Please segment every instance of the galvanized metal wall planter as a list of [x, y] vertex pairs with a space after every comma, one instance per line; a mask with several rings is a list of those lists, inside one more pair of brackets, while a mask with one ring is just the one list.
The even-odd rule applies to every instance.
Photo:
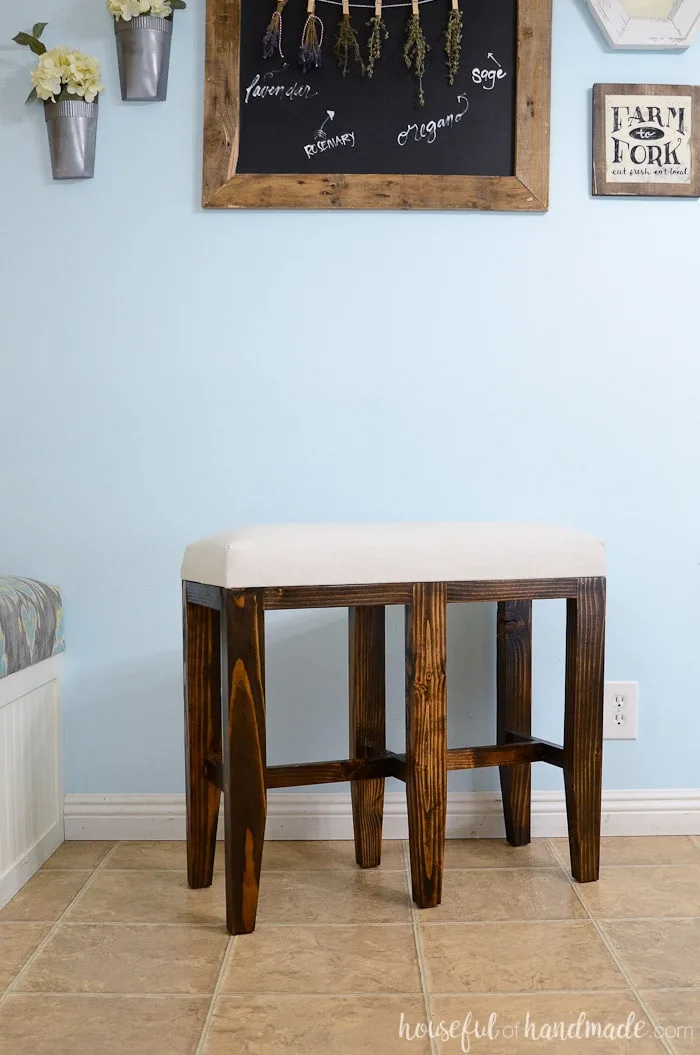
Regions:
[[148, 15], [142, 15], [127, 21], [115, 17], [114, 23], [122, 100], [127, 101], [165, 101], [167, 90], [173, 22], [172, 16], [165, 18]]
[[103, 89], [98, 60], [77, 50], [61, 47], [48, 50], [41, 39], [47, 26], [46, 22], [36, 22], [30, 32], [21, 31], [12, 39], [20, 45], [28, 47], [39, 60], [31, 73], [32, 89], [27, 99], [28, 103], [38, 100], [43, 101], [53, 176], [57, 180], [91, 179], [94, 175], [99, 94]]
[[53, 176], [53, 180], [78, 179], [90, 179], [94, 177], [98, 111], [98, 102], [87, 103], [79, 98], [63, 99], [59, 98], [54, 102], [45, 102], [45, 116]]

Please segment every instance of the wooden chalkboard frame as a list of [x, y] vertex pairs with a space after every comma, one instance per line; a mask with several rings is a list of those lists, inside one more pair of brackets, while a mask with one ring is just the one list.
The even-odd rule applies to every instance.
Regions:
[[516, 80], [515, 175], [505, 176], [343, 174], [244, 174], [236, 172], [239, 152], [241, 0], [206, 0], [206, 30], [203, 186], [202, 204], [206, 208], [473, 209], [512, 211], [544, 211], [548, 208], [551, 68], [552, 0], [518, 0], [518, 26]]

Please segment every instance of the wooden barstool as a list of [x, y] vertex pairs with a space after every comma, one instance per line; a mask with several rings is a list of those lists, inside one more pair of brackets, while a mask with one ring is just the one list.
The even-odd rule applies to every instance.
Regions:
[[[605, 601], [604, 545], [595, 538], [561, 528], [524, 524], [465, 524], [300, 525], [255, 527], [214, 536], [189, 545], [182, 565], [186, 712], [188, 882], [194, 888], [211, 885], [221, 791], [224, 795], [227, 929], [233, 934], [250, 933], [255, 927], [266, 816], [266, 789], [350, 780], [357, 864], [364, 868], [380, 864], [385, 778], [393, 775], [406, 782], [413, 900], [422, 909], [441, 903], [448, 771], [499, 765], [507, 840], [516, 847], [530, 842], [530, 763], [540, 760], [563, 769], [573, 877], [584, 883], [599, 878]], [[266, 760], [264, 611], [345, 606], [349, 611], [350, 705], [350, 759], [268, 767]], [[448, 603], [497, 602], [497, 745], [448, 749], [446, 741], [446, 628]], [[565, 722], [563, 747], [531, 736], [531, 641], [532, 599], [567, 599]], [[406, 754], [389, 753], [385, 746], [385, 605], [406, 605]]]

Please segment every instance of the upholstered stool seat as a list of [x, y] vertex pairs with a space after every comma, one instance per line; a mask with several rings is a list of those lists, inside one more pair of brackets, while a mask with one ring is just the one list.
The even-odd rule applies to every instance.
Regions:
[[[407, 789], [413, 896], [420, 908], [438, 904], [441, 897], [448, 770], [499, 765], [507, 840], [517, 846], [530, 841], [530, 763], [543, 760], [564, 770], [573, 876], [582, 882], [597, 879], [599, 864], [605, 580], [605, 552], [599, 539], [564, 528], [532, 524], [474, 523], [394, 524], [258, 526], [214, 535], [188, 545], [182, 564], [186, 684], [187, 755], [188, 877], [193, 888], [211, 884], [221, 790], [225, 796], [227, 924], [233, 934], [254, 929], [264, 837], [267, 789], [337, 781], [351, 781], [357, 864], [365, 868], [379, 864], [385, 777], [404, 779]], [[268, 767], [265, 752], [264, 610], [347, 606], [349, 610], [350, 702], [350, 758]], [[446, 743], [446, 633], [447, 603], [498, 601], [497, 648], [497, 745], [448, 749]], [[560, 746], [531, 736], [531, 643], [532, 599], [567, 599], [567, 659], [564, 745]], [[396, 755], [385, 748], [384, 608], [392, 604], [406, 605], [406, 753]]]
[[393, 524], [259, 526], [217, 534], [187, 546], [182, 569], [183, 579], [229, 588], [405, 582], [462, 581], [555, 578], [605, 575], [604, 545], [594, 537], [558, 527], [544, 525], [501, 523], [407, 523]]

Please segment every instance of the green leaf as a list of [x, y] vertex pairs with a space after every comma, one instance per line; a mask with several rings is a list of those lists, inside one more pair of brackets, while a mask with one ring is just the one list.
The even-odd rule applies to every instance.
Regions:
[[33, 53], [37, 55], [43, 55], [46, 51], [46, 46], [29, 33], [20, 32], [12, 39], [21, 46], [28, 46]]
[[33, 27], [32, 31], [32, 35], [38, 40], [40, 39], [48, 23], [44, 22], [37, 22]]
[[175, 10], [182, 10], [186, 9], [186, 3], [182, 0], [169, 0], [170, 6]]
[[26, 104], [33, 102], [37, 97], [37, 92], [36, 88], [33, 88], [26, 100]]

